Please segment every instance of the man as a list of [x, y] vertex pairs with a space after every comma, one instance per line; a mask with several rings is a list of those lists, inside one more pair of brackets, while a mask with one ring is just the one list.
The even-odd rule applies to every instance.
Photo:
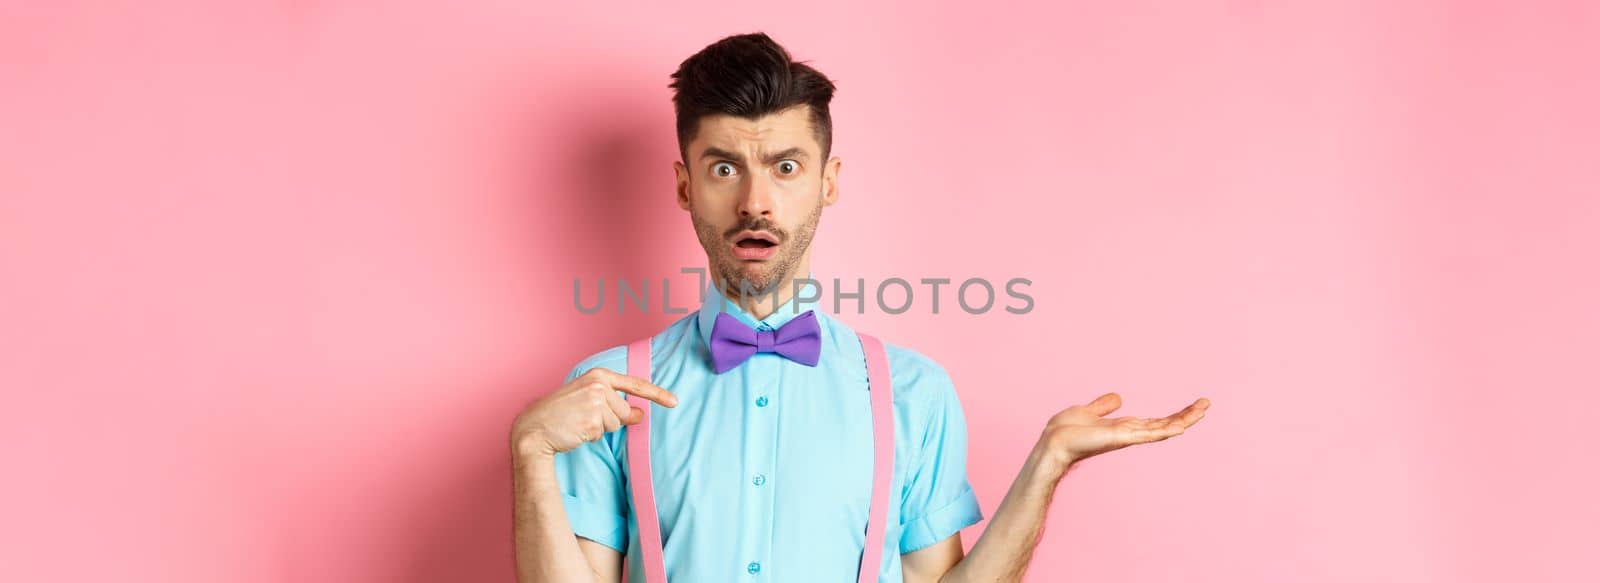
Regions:
[[[1120, 447], [1170, 438], [1199, 420], [1210, 403], [1203, 398], [1166, 419], [1106, 418], [1121, 402], [1114, 392], [1054, 415], [970, 555], [965, 556], [959, 530], [983, 519], [966, 474], [966, 424], [951, 381], [939, 364], [909, 349], [889, 344], [886, 349], [893, 420], [893, 470], [883, 540], [864, 538], [874, 472], [874, 410], [868, 400], [870, 351], [848, 326], [828, 315], [804, 310], [794, 301], [795, 281], [809, 278], [809, 249], [823, 207], [837, 202], [840, 158], [830, 156], [832, 82], [761, 33], [724, 38], [684, 61], [673, 76], [681, 161], [675, 161], [677, 203], [688, 212], [706, 254], [712, 287], [702, 307], [648, 340], [649, 379], [628, 375], [628, 346], [613, 347], [581, 361], [561, 386], [520, 413], [512, 430], [515, 490], [515, 545], [519, 582], [619, 582], [626, 561], [630, 581], [643, 581], [639, 518], [632, 507], [641, 485], [630, 482], [629, 456], [639, 455], [625, 436], [645, 414], [624, 399], [629, 395], [650, 400], [648, 455], [651, 481], [666, 575], [675, 582], [767, 581], [850, 582], [865, 568], [884, 582], [1018, 581], [1032, 556], [1055, 485], [1074, 462]], [[803, 327], [817, 341], [807, 355], [752, 349], [729, 356], [726, 335], [779, 337]], [[881, 564], [862, 565], [865, 548], [881, 544]]]

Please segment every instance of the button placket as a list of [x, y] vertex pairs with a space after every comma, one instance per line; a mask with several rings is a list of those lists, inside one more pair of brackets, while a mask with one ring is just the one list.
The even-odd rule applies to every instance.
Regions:
[[[774, 476], [778, 443], [778, 421], [776, 408], [768, 408], [774, 398], [784, 377], [787, 360], [775, 354], [763, 353], [749, 360], [751, 387], [747, 388], [746, 398], [755, 393], [753, 401], [757, 407], [750, 412], [747, 480], [748, 496], [754, 503], [753, 514], [747, 517], [755, 533], [762, 533], [752, 538], [745, 570], [751, 576], [759, 575], [763, 569], [763, 561], [770, 559], [774, 516], [775, 490], [771, 480]], [[758, 358], [766, 355], [774, 358]]]

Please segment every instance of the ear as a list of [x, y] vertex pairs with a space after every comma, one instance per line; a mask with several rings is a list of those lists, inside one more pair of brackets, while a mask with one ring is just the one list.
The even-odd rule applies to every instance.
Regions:
[[686, 210], [690, 210], [690, 187], [689, 174], [687, 169], [681, 161], [673, 161], [673, 167], [675, 175], [676, 185], [675, 189], [677, 202], [681, 209]]
[[842, 159], [836, 156], [828, 160], [823, 169], [823, 206], [833, 205], [838, 200], [838, 176], [842, 163]]

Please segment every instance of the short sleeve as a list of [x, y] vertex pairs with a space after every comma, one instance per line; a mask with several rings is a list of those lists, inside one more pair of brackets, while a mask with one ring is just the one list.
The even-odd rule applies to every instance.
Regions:
[[[585, 443], [570, 451], [558, 453], [553, 460], [567, 516], [575, 534], [625, 553], [628, 537], [629, 503], [627, 499], [622, 453], [623, 430], [607, 433], [600, 439]], [[619, 347], [585, 359], [568, 374], [563, 384], [592, 369], [600, 366], [620, 372], [624, 347]]]
[[930, 369], [919, 375], [917, 381], [931, 384], [918, 390], [929, 390], [932, 401], [916, 462], [907, 469], [906, 493], [901, 508], [902, 532], [899, 545], [901, 553], [909, 553], [934, 544], [983, 519], [981, 509], [967, 476], [967, 428], [962, 408], [948, 375], [939, 366], [930, 363]]

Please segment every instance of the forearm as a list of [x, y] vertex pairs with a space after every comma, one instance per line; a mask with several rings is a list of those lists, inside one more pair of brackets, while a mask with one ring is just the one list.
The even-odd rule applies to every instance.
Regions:
[[1042, 533], [1046, 515], [1057, 484], [1070, 464], [1057, 461], [1047, 455], [1042, 446], [1033, 450], [990, 521], [969, 554], [940, 579], [940, 583], [965, 583], [1020, 582]]
[[553, 457], [545, 455], [523, 456], [513, 454], [514, 491], [514, 548], [517, 583], [542, 583], [584, 581], [597, 581], [598, 577], [581, 550], [567, 517], [556, 477]]

